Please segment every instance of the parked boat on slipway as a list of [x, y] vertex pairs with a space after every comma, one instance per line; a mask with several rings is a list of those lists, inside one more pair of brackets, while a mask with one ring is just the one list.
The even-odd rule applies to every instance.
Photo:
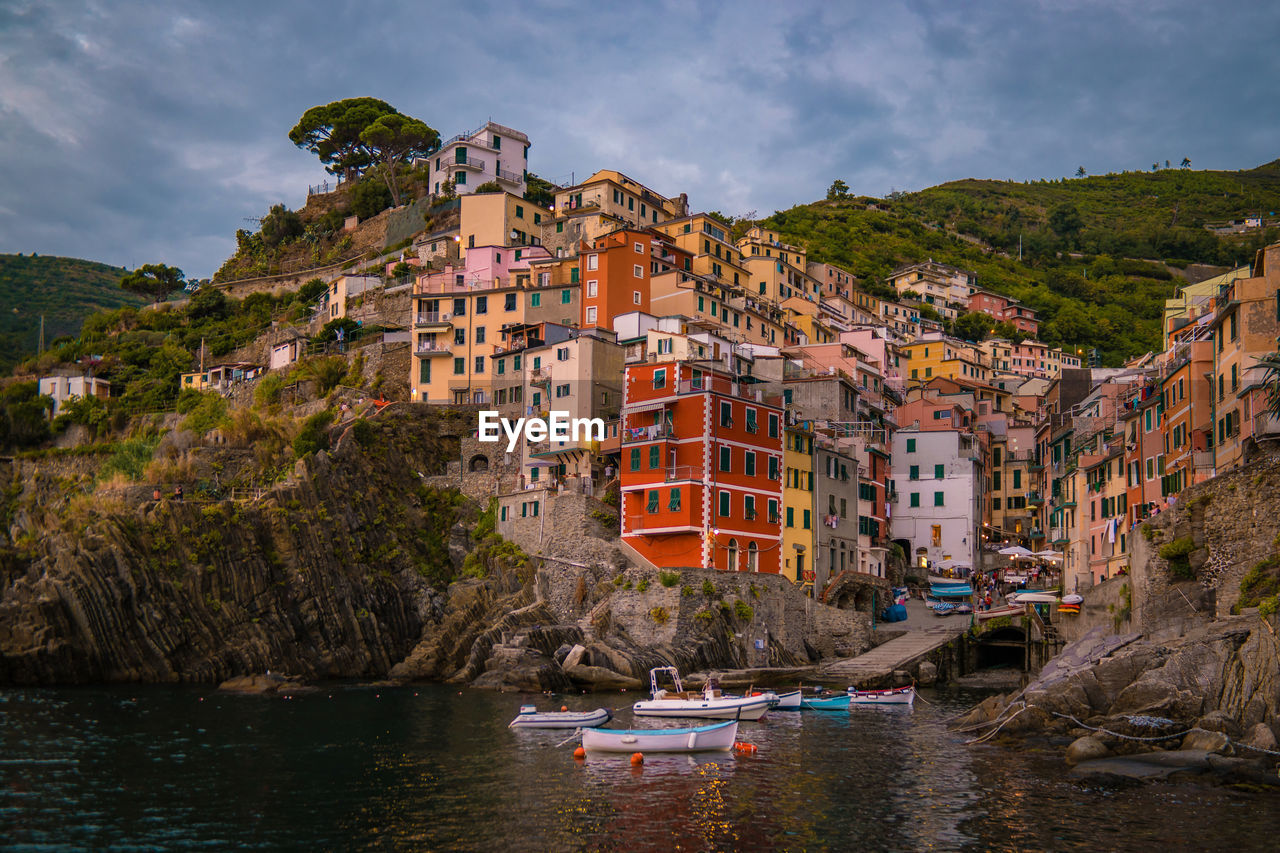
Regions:
[[[650, 670], [651, 700], [634, 703], [632, 712], [637, 716], [747, 720], [758, 720], [779, 701], [777, 695], [771, 692], [747, 696], [727, 696], [709, 683], [702, 691], [685, 691], [676, 667], [658, 667]], [[659, 677], [663, 674], [670, 675], [675, 689], [670, 691], [659, 687]]]

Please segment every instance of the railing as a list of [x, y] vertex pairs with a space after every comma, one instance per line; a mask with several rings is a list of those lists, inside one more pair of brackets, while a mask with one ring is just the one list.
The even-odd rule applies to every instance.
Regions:
[[449, 323], [452, 319], [452, 313], [448, 312], [419, 312], [416, 316], [416, 325], [423, 325]]
[[665, 481], [670, 482], [688, 480], [701, 481], [703, 478], [703, 472], [701, 466], [669, 466], [665, 472]]
[[531, 370], [530, 375], [530, 382], [534, 384], [546, 384], [552, 379], [550, 368], [536, 368]]
[[620, 436], [623, 444], [669, 439], [674, 437], [674, 430], [670, 425], [662, 424], [620, 429]]
[[1026, 500], [1030, 504], [1043, 504], [1045, 501], [1038, 491], [1029, 491], [1025, 493]]
[[1049, 541], [1066, 541], [1067, 539], [1066, 529], [1061, 527], [1053, 527], [1049, 529]]
[[520, 184], [523, 180], [523, 175], [505, 170], [500, 168], [495, 169], [496, 175], [500, 180], [504, 180], [510, 183]]
[[414, 353], [421, 354], [452, 352], [451, 346], [435, 342], [423, 342], [418, 344]]
[[1255, 437], [1263, 437], [1280, 435], [1280, 417], [1274, 416], [1266, 412], [1262, 412], [1255, 416], [1253, 433]]

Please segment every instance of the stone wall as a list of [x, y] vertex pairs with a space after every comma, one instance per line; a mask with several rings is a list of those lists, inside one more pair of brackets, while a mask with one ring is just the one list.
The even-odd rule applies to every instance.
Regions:
[[[1240, 581], [1255, 564], [1276, 553], [1280, 522], [1276, 499], [1280, 494], [1280, 451], [1267, 447], [1254, 454], [1249, 463], [1184, 491], [1175, 505], [1139, 527], [1130, 538], [1133, 543], [1133, 571], [1137, 628], [1144, 631], [1168, 630], [1171, 619], [1182, 619], [1193, 613], [1198, 620], [1227, 615], [1239, 599]], [[1195, 546], [1188, 559], [1196, 581], [1180, 583], [1171, 576], [1168, 561], [1159, 556], [1159, 548], [1189, 536]]]
[[1082, 592], [1083, 601], [1079, 614], [1073, 615], [1056, 614], [1053, 621], [1065, 642], [1074, 642], [1095, 627], [1101, 627], [1108, 633], [1130, 633], [1132, 629], [1132, 602], [1133, 579], [1127, 575], [1108, 579]]

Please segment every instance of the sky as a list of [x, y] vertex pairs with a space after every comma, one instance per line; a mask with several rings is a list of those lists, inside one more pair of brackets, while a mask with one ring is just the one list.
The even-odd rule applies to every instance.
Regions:
[[297, 209], [326, 174], [314, 155], [293, 146], [286, 134], [306, 109], [344, 97], [376, 96], [449, 137], [493, 120], [530, 136], [530, 170], [559, 183], [616, 168], [664, 195], [689, 194], [692, 209], [763, 215], [820, 198], [838, 177], [856, 193], [877, 196], [969, 177], [1023, 180], [1140, 169], [1188, 157], [1196, 169], [1248, 169], [1280, 157], [1280, 115], [1273, 86], [1280, 76], [1280, 4], [1162, 0], [935, 2], [643, 2], [535, 0], [520, 2], [264, 2], [173, 0], [0, 0], [0, 251], [80, 257], [128, 267], [161, 262], [207, 278], [235, 249], [234, 232], [278, 202]]

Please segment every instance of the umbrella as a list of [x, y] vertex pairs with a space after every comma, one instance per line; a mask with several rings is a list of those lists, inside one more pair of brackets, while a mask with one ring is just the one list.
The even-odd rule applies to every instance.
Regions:
[[1033, 556], [1046, 559], [1054, 560], [1058, 560], [1062, 559], [1062, 554], [1051, 549], [1047, 549], [1036, 553]]
[[1016, 557], [1027, 557], [1032, 556], [1032, 552], [1021, 546], [1015, 545], [998, 550], [998, 554], [1002, 555]]

